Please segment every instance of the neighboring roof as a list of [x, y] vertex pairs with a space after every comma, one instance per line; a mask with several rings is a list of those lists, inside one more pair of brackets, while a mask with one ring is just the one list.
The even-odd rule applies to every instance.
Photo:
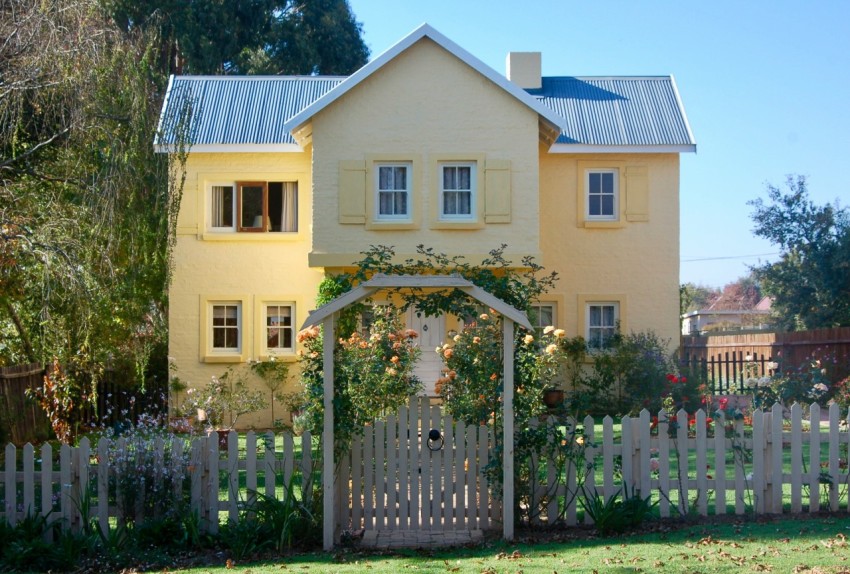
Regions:
[[[155, 144], [157, 151], [168, 151], [178, 138], [191, 142], [191, 151], [295, 151], [299, 149], [291, 134], [316, 114], [363, 81], [416, 42], [427, 37], [455, 56], [534, 111], [560, 135], [550, 151], [571, 153], [616, 152], [694, 152], [696, 147], [674, 80], [671, 76], [643, 77], [543, 77], [541, 90], [523, 90], [427, 24], [423, 25], [349, 77], [227, 76], [177, 76], [170, 78]], [[175, 137], [189, 109], [191, 118], [185, 138]]]
[[566, 125], [556, 142], [556, 147], [575, 154], [577, 147], [588, 147], [587, 152], [599, 147], [635, 147], [656, 146], [666, 148], [670, 151], [695, 151], [695, 142], [672, 75], [648, 77], [542, 77], [542, 88], [528, 91], [566, 120]]

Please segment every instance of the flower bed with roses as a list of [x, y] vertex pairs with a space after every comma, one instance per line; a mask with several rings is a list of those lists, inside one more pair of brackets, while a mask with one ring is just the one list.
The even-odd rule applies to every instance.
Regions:
[[[365, 426], [408, 403], [409, 397], [421, 390], [421, 383], [412, 373], [421, 349], [414, 343], [419, 334], [414, 330], [405, 328], [402, 316], [398, 310], [389, 306], [374, 306], [373, 311], [373, 322], [367, 335], [356, 333], [338, 339], [335, 346], [334, 393], [335, 448], [340, 452], [348, 449], [351, 438], [362, 431]], [[315, 325], [298, 333], [297, 340], [305, 346], [299, 353], [304, 396], [303, 411], [297, 424], [315, 434], [322, 431], [324, 410], [323, 349], [323, 333]]]

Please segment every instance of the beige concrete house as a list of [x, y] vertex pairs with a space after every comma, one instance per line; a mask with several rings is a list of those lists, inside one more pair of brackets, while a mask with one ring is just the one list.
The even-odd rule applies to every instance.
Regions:
[[[419, 243], [475, 263], [504, 242], [513, 262], [529, 254], [562, 277], [555, 291], [539, 302], [531, 316], [538, 326], [553, 324], [599, 345], [615, 330], [653, 330], [672, 341], [678, 338], [679, 216], [679, 156], [696, 148], [673, 77], [541, 77], [541, 53], [510, 53], [504, 74], [491, 68], [428, 25], [424, 24], [350, 77], [172, 77], [155, 146], [163, 153], [172, 153], [181, 116], [191, 111], [185, 130], [188, 149], [170, 296], [170, 351], [184, 380], [199, 386], [229, 366], [273, 355], [284, 361], [296, 361], [296, 331], [313, 308], [321, 278], [352, 265], [370, 245], [392, 245], [401, 260], [414, 254]], [[452, 317], [411, 318], [412, 326], [424, 334], [423, 349], [433, 349], [454, 325]], [[424, 352], [423, 381], [432, 390], [437, 359]], [[249, 423], [268, 427], [269, 413], [260, 413]]]

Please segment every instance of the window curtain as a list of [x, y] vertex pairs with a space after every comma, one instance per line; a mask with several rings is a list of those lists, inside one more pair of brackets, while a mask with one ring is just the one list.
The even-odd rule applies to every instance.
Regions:
[[222, 186], [213, 186], [212, 191], [212, 227], [225, 227], [226, 225], [224, 221], [224, 214], [225, 188]]
[[297, 232], [297, 182], [283, 182], [283, 193], [281, 215], [281, 231], [286, 232]]

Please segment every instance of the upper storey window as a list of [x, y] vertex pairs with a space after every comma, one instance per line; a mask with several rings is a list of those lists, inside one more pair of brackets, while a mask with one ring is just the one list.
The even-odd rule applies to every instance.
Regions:
[[411, 163], [394, 163], [392, 164], [380, 164], [376, 166], [377, 219], [382, 220], [410, 220], [411, 186]]
[[474, 218], [476, 197], [476, 176], [474, 163], [445, 163], [440, 165], [441, 182], [440, 195], [440, 218], [447, 220], [470, 220]]
[[259, 232], [298, 232], [298, 189], [297, 182], [236, 182], [232, 184], [212, 185], [210, 203], [211, 211], [211, 229], [218, 231]]
[[617, 219], [618, 207], [618, 169], [593, 169], [587, 171], [587, 189], [586, 216], [589, 220], [605, 220], [612, 221]]

